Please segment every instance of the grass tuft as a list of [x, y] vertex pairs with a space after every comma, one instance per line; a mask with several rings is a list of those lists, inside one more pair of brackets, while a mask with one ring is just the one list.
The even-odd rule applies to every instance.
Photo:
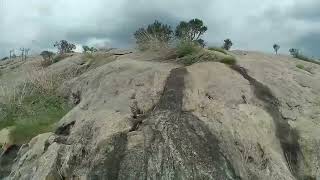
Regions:
[[26, 95], [19, 103], [18, 101], [0, 105], [1, 116], [0, 119], [0, 129], [10, 127], [14, 127], [10, 133], [10, 136], [14, 144], [20, 144], [28, 142], [32, 138], [37, 135], [42, 133], [52, 131], [53, 129], [53, 124], [62, 118], [70, 109], [70, 107], [66, 101], [66, 100], [53, 94], [42, 94], [44, 93], [34, 91], [32, 94]]
[[181, 41], [177, 46], [177, 54], [179, 58], [192, 55], [193, 54], [195, 54], [199, 52], [200, 50], [201, 52], [201, 48], [197, 43], [188, 41]]
[[296, 67], [300, 69], [304, 69], [305, 68], [304, 65], [300, 64], [297, 64]]
[[208, 50], [220, 52], [226, 55], [228, 55], [227, 51], [225, 49], [218, 47], [209, 47]]
[[184, 64], [185, 65], [190, 65], [195, 63], [208, 61], [215, 62], [220, 62], [228, 65], [232, 65], [236, 64], [236, 59], [235, 57], [231, 55], [227, 55], [223, 53], [216, 51], [206, 50], [202, 49], [196, 53], [189, 54], [181, 58], [180, 57], [180, 62]]

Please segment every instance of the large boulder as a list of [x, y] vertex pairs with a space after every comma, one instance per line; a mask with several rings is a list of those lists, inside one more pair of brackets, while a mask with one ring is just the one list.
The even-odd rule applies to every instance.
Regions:
[[[109, 61], [91, 69], [87, 68], [61, 85], [59, 91], [62, 95], [71, 99], [75, 106], [58, 124], [57, 132], [38, 135], [27, 145], [21, 146], [8, 179], [281, 179], [285, 180], [292, 179], [314, 178], [320, 175], [319, 169], [320, 101], [320, 66], [295, 60], [285, 56], [275, 56], [251, 52], [235, 52], [239, 65], [228, 66], [218, 62], [204, 62], [185, 67], [176, 64], [148, 61], [156, 58], [135, 53], [119, 55], [116, 60]], [[51, 72], [63, 72], [64, 67], [79, 67], [83, 65], [79, 56], [75, 56], [67, 61], [58, 62], [49, 68]], [[297, 62], [309, 67], [310, 72], [296, 68]]]

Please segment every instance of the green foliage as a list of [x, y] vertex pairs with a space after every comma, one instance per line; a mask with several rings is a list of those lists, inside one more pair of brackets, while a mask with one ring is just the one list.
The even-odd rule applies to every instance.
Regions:
[[296, 67], [300, 69], [304, 69], [305, 68], [304, 65], [300, 64], [297, 64]]
[[42, 61], [41, 65], [44, 67], [46, 67], [52, 64], [53, 62], [53, 56], [56, 55], [52, 52], [48, 51], [42, 51], [40, 55], [41, 55], [44, 61]]
[[57, 47], [58, 48], [58, 52], [59, 54], [72, 53], [75, 48], [76, 50], [76, 46], [74, 44], [70, 43], [69, 42], [65, 40], [62, 40], [58, 42], [55, 42], [54, 47]]
[[88, 53], [86, 52], [91, 52], [91, 53], [99, 51], [96, 49], [97, 48], [86, 46], [81, 47], [83, 48], [83, 52]]
[[55, 54], [53, 52], [47, 51], [42, 51], [40, 55], [42, 56], [44, 60], [51, 60], [52, 58]]
[[33, 93], [29, 94], [20, 102], [15, 102], [4, 104], [0, 104], [0, 129], [8, 127], [14, 127], [11, 132], [10, 135], [14, 143], [19, 144], [25, 143], [35, 136], [42, 133], [47, 132], [54, 130], [53, 124], [62, 118], [70, 109], [65, 100], [53, 94], [45, 94], [34, 91]]
[[190, 65], [195, 63], [208, 61], [215, 62], [219, 62], [230, 65], [236, 64], [236, 60], [234, 56], [229, 55], [216, 51], [201, 49], [197, 52], [192, 54], [189, 54], [181, 58], [179, 61], [185, 65]]
[[297, 64], [296, 67], [303, 70], [308, 72], [312, 74], [313, 74], [312, 67], [309, 66], [305, 67], [305, 66], [301, 64]]
[[188, 55], [184, 57], [180, 60], [181, 63], [187, 66], [194, 64], [200, 61], [199, 60], [195, 55]]
[[294, 57], [297, 58], [300, 54], [300, 53], [299, 49], [298, 49], [293, 48], [289, 49], [290, 54]]
[[177, 46], [177, 54], [179, 58], [189, 55], [194, 54], [200, 51], [201, 48], [200, 47], [198, 43], [191, 41], [180, 41], [178, 45]]
[[7, 57], [5, 57], [0, 60], [2, 61], [10, 59]]
[[229, 55], [220, 60], [220, 62], [228, 65], [232, 65], [236, 64], [236, 60], [234, 56]]
[[[193, 19], [188, 22], [182, 21], [181, 21], [179, 25], [176, 27], [175, 34], [176, 37], [181, 40], [194, 41], [198, 41], [201, 36], [206, 32], [208, 28], [204, 25], [203, 21], [199, 19]], [[204, 42], [203, 39], [202, 41]]]
[[148, 49], [153, 46], [151, 45], [154, 43], [155, 43], [163, 45], [167, 45], [172, 38], [173, 31], [169, 25], [163, 24], [160, 22], [156, 20], [153, 24], [148, 25], [148, 27], [146, 28], [139, 28], [134, 34], [135, 40], [136, 38], [136, 43], [138, 44], [139, 48], [143, 50]]
[[230, 49], [233, 44], [231, 40], [229, 39], [225, 39], [224, 41], [224, 45], [221, 47], [226, 50], [230, 50]]
[[291, 48], [289, 51], [291, 55], [295, 58], [305, 61], [310, 62], [315, 64], [319, 64], [320, 66], [320, 61], [310, 58], [300, 53], [299, 49], [297, 49]]
[[275, 45], [274, 43], [273, 48], [276, 54], [278, 54], [278, 50], [280, 49], [280, 45], [276, 44]]
[[209, 47], [208, 50], [220, 52], [227, 55], [228, 54], [225, 50], [225, 49], [218, 47]]
[[199, 39], [195, 41], [203, 48], [207, 45], [206, 44], [204, 40], [203, 39]]

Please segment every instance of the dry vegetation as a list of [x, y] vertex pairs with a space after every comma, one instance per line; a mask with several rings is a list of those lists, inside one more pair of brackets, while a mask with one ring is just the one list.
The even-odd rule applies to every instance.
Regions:
[[42, 133], [54, 130], [54, 123], [58, 121], [64, 115], [68, 112], [70, 108], [66, 101], [56, 94], [56, 89], [61, 81], [59, 76], [56, 76], [47, 72], [45, 68], [37, 68], [35, 67], [27, 73], [27, 78], [22, 82], [14, 84], [10, 84], [1, 83], [0, 90], [0, 97], [1, 101], [0, 106], [0, 129], [10, 127], [10, 138], [12, 142], [7, 142], [10, 144], [19, 144], [27, 142], [33, 137]]

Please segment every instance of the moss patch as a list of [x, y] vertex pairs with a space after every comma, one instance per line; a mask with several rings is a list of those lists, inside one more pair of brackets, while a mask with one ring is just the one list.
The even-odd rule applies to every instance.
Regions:
[[209, 47], [208, 50], [220, 52], [226, 55], [228, 55], [227, 51], [225, 49], [217, 47]]

